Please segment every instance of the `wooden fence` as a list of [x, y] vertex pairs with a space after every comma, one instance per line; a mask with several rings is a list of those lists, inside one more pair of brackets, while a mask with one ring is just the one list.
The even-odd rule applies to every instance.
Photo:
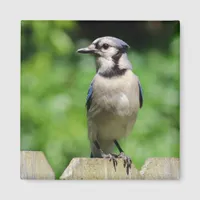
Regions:
[[[178, 180], [180, 172], [180, 162], [178, 158], [170, 158], [151, 158], [147, 159], [141, 169], [141, 170], [136, 169], [133, 163], [128, 176], [126, 173], [126, 171], [123, 166], [123, 162], [120, 158], [115, 172], [112, 162], [106, 159], [94, 158], [73, 158], [67, 167], [61, 175], [60, 180], [100, 180], [104, 179], [111, 180], [122, 180], [126, 179], [145, 180]], [[20, 175], [21, 179], [55, 179], [55, 174], [48, 162], [43, 152], [39, 151], [21, 151]]]

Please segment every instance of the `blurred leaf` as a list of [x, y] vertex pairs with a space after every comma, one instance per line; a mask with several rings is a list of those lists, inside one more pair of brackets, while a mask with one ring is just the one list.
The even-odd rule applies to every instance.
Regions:
[[55, 29], [51, 31], [50, 38], [52, 44], [55, 48], [57, 54], [58, 53], [60, 55], [70, 54], [73, 50], [74, 52], [74, 45], [70, 37], [62, 31], [60, 30]]

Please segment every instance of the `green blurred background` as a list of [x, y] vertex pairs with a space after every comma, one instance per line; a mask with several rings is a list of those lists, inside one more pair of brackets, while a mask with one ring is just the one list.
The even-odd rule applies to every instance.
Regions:
[[122, 39], [130, 45], [128, 56], [133, 65], [133, 70], [139, 77], [143, 88], [144, 102], [143, 108], [140, 110], [136, 124], [132, 133], [126, 139], [122, 139], [120, 143], [126, 154], [131, 157], [136, 167], [140, 168], [148, 157], [179, 157], [180, 136], [179, 128], [179, 45], [180, 25], [178, 21], [152, 21], [120, 22], [112, 21], [108, 22], [94, 21], [21, 21], [21, 150], [40, 150], [44, 152], [49, 162], [56, 174], [56, 179], [60, 176], [73, 157], [89, 157], [90, 153], [89, 143], [87, 137], [87, 130], [85, 100], [87, 95], [87, 91], [91, 81], [95, 73], [95, 66], [94, 57], [87, 55], [80, 55], [75, 52], [78, 48], [88, 46], [95, 38], [103, 36], [114, 36]]

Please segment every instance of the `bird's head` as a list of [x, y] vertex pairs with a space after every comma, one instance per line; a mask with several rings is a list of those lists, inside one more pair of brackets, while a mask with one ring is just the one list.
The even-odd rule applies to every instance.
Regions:
[[122, 40], [114, 37], [106, 36], [107, 37], [102, 37], [98, 38], [91, 43], [88, 47], [79, 49], [77, 51], [78, 53], [89, 54], [95, 55], [96, 58], [97, 68], [96, 70], [102, 74], [107, 74], [111, 72], [111, 73], [119, 71], [118, 69], [123, 69], [132, 68], [132, 67], [127, 57], [127, 51], [129, 47], [129, 45]]
[[97, 56], [98, 57], [103, 57], [107, 59], [111, 58], [116, 55], [120, 53], [124, 53], [128, 51], [129, 45], [123, 41], [119, 39], [114, 37], [106, 36], [107, 37], [102, 37], [98, 38], [92, 42], [92, 44], [85, 48], [78, 49], [77, 52], [79, 53], [92, 54]]

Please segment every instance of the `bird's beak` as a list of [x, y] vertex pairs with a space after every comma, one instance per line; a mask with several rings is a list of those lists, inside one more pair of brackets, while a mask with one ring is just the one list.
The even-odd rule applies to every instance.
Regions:
[[95, 53], [96, 49], [95, 49], [94, 45], [91, 45], [85, 48], [81, 48], [77, 50], [77, 53], [80, 53], [91, 54]]

